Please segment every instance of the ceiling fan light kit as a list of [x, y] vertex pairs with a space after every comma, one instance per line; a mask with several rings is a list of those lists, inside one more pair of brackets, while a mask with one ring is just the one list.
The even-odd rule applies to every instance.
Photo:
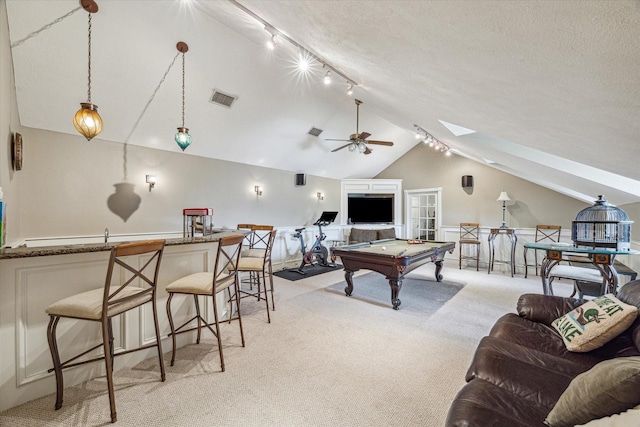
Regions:
[[355, 98], [357, 112], [356, 117], [356, 133], [350, 135], [349, 139], [327, 139], [327, 141], [343, 141], [348, 143], [330, 151], [335, 152], [348, 147], [349, 152], [358, 152], [367, 155], [372, 153], [372, 151], [368, 145], [370, 144], [375, 145], [392, 146], [395, 144], [390, 141], [386, 141], [366, 140], [371, 134], [367, 132], [359, 133], [359, 107], [363, 102]]

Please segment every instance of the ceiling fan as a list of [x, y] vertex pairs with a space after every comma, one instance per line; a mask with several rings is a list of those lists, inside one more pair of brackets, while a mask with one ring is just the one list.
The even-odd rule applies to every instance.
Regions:
[[372, 134], [365, 132], [359, 133], [359, 107], [362, 101], [355, 99], [357, 111], [356, 122], [356, 133], [350, 135], [349, 139], [325, 139], [328, 141], [346, 141], [348, 143], [333, 150], [330, 152], [335, 152], [348, 147], [349, 151], [354, 152], [357, 150], [366, 155], [371, 154], [372, 150], [367, 146], [370, 144], [376, 145], [393, 146], [393, 142], [387, 141], [366, 140]]

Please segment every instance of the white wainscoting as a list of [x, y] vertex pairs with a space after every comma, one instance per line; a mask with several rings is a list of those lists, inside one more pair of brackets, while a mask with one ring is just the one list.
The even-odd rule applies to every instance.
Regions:
[[[109, 258], [109, 251], [89, 253], [9, 259], [0, 261], [0, 357], [0, 411], [56, 391], [53, 373], [46, 373], [52, 364], [46, 333], [49, 317], [44, 311], [48, 305], [62, 298], [88, 290], [103, 287]], [[200, 243], [202, 244], [166, 246], [162, 261], [157, 299], [158, 314], [164, 352], [171, 351], [171, 340], [167, 337], [170, 330], [166, 314], [166, 285], [182, 276], [201, 271], [212, 271], [217, 243]], [[116, 349], [128, 349], [156, 341], [150, 303], [140, 308], [132, 310], [113, 321]], [[61, 319], [57, 332], [62, 360], [102, 341], [99, 323]], [[100, 361], [65, 370], [64, 375], [65, 386], [73, 385], [104, 374], [104, 362]], [[172, 303], [172, 311], [177, 326], [194, 315], [194, 303], [186, 297], [176, 296]], [[116, 366], [131, 366], [149, 357], [157, 357], [155, 348], [124, 355], [115, 359]], [[201, 305], [205, 318], [213, 320], [211, 302], [203, 298]], [[178, 335], [178, 347], [194, 341], [194, 334]], [[219, 295], [218, 305], [224, 308], [221, 317], [228, 314], [225, 295]], [[138, 263], [145, 263], [145, 255], [139, 257]], [[115, 280], [121, 280], [123, 275], [117, 274]]]
[[[517, 238], [515, 260], [516, 270], [516, 274], [524, 274], [524, 257], [523, 252], [525, 243], [535, 242], [535, 228], [515, 228], [515, 232]], [[490, 233], [490, 229], [496, 227], [480, 227], [480, 269], [487, 271], [489, 256], [488, 238]], [[511, 247], [507, 236], [502, 234], [495, 237], [495, 260], [501, 261], [509, 260]], [[460, 237], [460, 229], [457, 224], [456, 226], [443, 226], [444, 236], [443, 240], [448, 241], [453, 241], [457, 243]], [[500, 263], [494, 263], [494, 272], [510, 273], [508, 264]], [[456, 264], [458, 263], [459, 251], [459, 244], [456, 244], [456, 248], [453, 254], [446, 257], [450, 262], [454, 259]], [[462, 267], [467, 268], [475, 267], [475, 265], [470, 265], [475, 261], [465, 260]], [[570, 235], [564, 233], [561, 238], [562, 242], [571, 242]], [[528, 256], [528, 261], [531, 266], [533, 263], [533, 251], [529, 251]], [[542, 253], [538, 253], [538, 261], [540, 262], [545, 255]], [[529, 267], [529, 275], [535, 275], [533, 267]]]
[[[523, 252], [525, 243], [533, 243], [535, 240], [535, 228], [515, 228], [517, 240], [515, 260], [516, 270], [516, 274], [524, 275], [524, 257]], [[488, 240], [490, 229], [496, 227], [481, 227], [480, 240], [481, 240], [480, 255], [480, 268], [487, 272], [488, 254]], [[498, 235], [495, 240], [496, 260], [509, 260], [510, 243], [505, 235]], [[640, 255], [620, 255], [615, 258], [635, 271], [640, 271]], [[443, 226], [444, 238], [442, 240], [458, 242], [459, 238], [459, 226]], [[529, 250], [527, 255], [530, 266], [528, 273], [529, 277], [535, 276], [535, 271], [532, 265], [534, 261], [533, 250]], [[563, 229], [561, 233], [561, 242], [572, 244], [570, 229]], [[445, 259], [452, 263], [454, 260], [457, 266], [459, 253], [459, 245], [456, 243], [456, 249], [452, 255], [447, 255]], [[494, 272], [498, 272], [509, 274], [509, 268], [507, 264], [494, 264]], [[463, 262], [463, 268], [472, 268], [473, 261], [467, 260]], [[631, 242], [631, 248], [634, 250], [640, 250], [640, 244], [637, 242]], [[545, 255], [543, 250], [538, 253], [538, 263], [540, 263]], [[621, 275], [621, 284], [627, 279]]]

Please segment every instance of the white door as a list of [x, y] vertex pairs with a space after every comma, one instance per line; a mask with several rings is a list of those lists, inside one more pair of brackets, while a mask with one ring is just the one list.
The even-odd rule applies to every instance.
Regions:
[[405, 191], [405, 213], [406, 219], [405, 223], [407, 228], [406, 235], [408, 239], [433, 240], [440, 240], [441, 216], [441, 187], [434, 189], [429, 189], [409, 190]]

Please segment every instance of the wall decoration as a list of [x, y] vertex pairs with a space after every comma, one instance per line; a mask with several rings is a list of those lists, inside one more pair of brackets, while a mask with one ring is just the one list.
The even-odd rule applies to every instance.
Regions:
[[14, 171], [19, 171], [22, 169], [23, 151], [22, 137], [20, 133], [14, 133], [12, 140], [12, 163]]

